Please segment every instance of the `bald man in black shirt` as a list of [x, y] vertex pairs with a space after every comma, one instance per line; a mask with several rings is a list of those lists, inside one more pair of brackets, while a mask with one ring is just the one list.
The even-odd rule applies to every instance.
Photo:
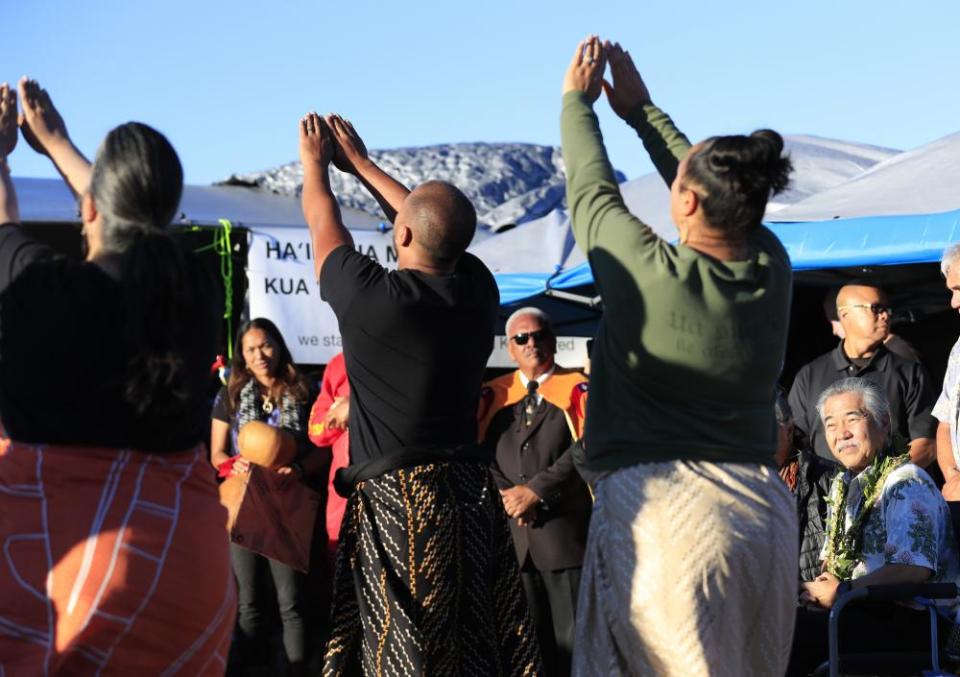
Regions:
[[845, 336], [836, 348], [805, 365], [797, 374], [789, 395], [789, 403], [794, 415], [794, 423], [806, 439], [808, 448], [824, 458], [832, 460], [832, 456], [824, 438], [822, 424], [816, 409], [816, 402], [825, 388], [838, 380], [852, 376], [861, 376], [881, 385], [891, 404], [892, 430], [910, 443], [911, 461], [924, 468], [936, 458], [935, 445], [936, 421], [931, 415], [936, 395], [929, 374], [921, 363], [904, 358], [892, 351], [883, 343], [889, 332], [891, 309], [883, 291], [876, 286], [852, 284], [840, 288], [836, 301], [838, 316]]
[[[310, 228], [321, 293], [339, 319], [351, 392], [351, 462], [336, 478], [337, 491], [349, 496], [336, 565], [333, 622], [325, 659], [324, 674], [348, 674], [360, 666], [366, 674], [516, 675], [540, 672], [540, 654], [525, 604], [505, 514], [488, 469], [489, 460], [478, 447], [475, 418], [485, 366], [491, 351], [499, 296], [492, 275], [477, 258], [465, 253], [476, 229], [476, 212], [465, 195], [449, 183], [427, 182], [411, 192], [372, 163], [351, 124], [339, 117], [309, 114], [300, 123], [300, 150], [304, 168], [303, 209]], [[355, 250], [329, 185], [329, 163], [355, 175], [377, 199], [393, 226], [399, 270], [389, 271]]]

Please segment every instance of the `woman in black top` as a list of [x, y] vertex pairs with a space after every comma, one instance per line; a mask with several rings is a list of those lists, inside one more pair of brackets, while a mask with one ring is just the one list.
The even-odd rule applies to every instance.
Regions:
[[[213, 409], [211, 431], [211, 463], [224, 470], [221, 474], [237, 474], [249, 471], [249, 461], [236, 457], [240, 429], [248, 422], [261, 421], [292, 434], [297, 440], [298, 460], [275, 471], [302, 480], [305, 472], [299, 462], [308, 448], [307, 431], [311, 398], [306, 381], [293, 364], [292, 357], [278, 329], [269, 319], [256, 318], [240, 326], [234, 349], [229, 382], [218, 394]], [[288, 565], [263, 556], [236, 543], [231, 543], [231, 559], [238, 586], [238, 603], [239, 653], [245, 665], [261, 665], [267, 662], [266, 645], [262, 624], [265, 613], [258, 595], [268, 568], [273, 580], [283, 628], [283, 644], [292, 672], [299, 674], [306, 660], [306, 577]]]
[[[217, 351], [219, 328], [216, 286], [192, 254], [182, 249], [168, 231], [180, 201], [184, 176], [177, 154], [162, 133], [135, 121], [110, 130], [91, 165], [72, 143], [61, 117], [37, 82], [20, 81], [22, 137], [34, 150], [49, 157], [79, 200], [85, 260], [69, 260], [31, 238], [20, 225], [16, 196], [6, 160], [17, 141], [17, 95], [5, 85], [0, 86], [0, 414], [6, 439], [0, 442], [0, 542], [41, 541], [33, 562], [22, 548], [0, 566], [0, 615], [6, 626], [34, 634], [0, 633], [0, 665], [25, 673], [160, 673], [175, 664], [191, 675], [215, 673], [232, 625], [235, 597], [230, 587], [229, 551], [214, 479], [204, 463], [209, 367]], [[46, 583], [22, 599], [23, 583], [18, 570]]]
[[[180, 451], [202, 443], [206, 437], [209, 367], [215, 358], [219, 342], [218, 295], [213, 281], [192, 254], [182, 249], [167, 230], [178, 209], [183, 184], [181, 162], [163, 134], [135, 121], [113, 129], [103, 142], [92, 166], [70, 141], [62, 118], [38, 84], [23, 80], [24, 115], [23, 136], [36, 151], [49, 156], [80, 203], [85, 260], [79, 263], [60, 256], [27, 235], [18, 223], [17, 211], [0, 211], [0, 411], [6, 432], [16, 441], [134, 448], [152, 452]], [[5, 164], [0, 171], [8, 185], [2, 204], [17, 201]]]

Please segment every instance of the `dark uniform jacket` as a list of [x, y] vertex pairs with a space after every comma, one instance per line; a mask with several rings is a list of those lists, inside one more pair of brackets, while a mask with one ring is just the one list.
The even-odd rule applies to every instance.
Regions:
[[589, 490], [574, 467], [572, 449], [573, 437], [563, 410], [544, 399], [537, 408], [529, 426], [525, 424], [522, 401], [505, 407], [494, 416], [486, 432], [485, 441], [496, 456], [491, 470], [498, 488], [505, 488], [524, 483], [542, 498], [537, 521], [531, 526], [519, 527], [514, 519], [509, 521], [519, 562], [523, 564], [529, 554], [533, 564], [538, 570], [556, 570], [582, 566], [592, 502]]

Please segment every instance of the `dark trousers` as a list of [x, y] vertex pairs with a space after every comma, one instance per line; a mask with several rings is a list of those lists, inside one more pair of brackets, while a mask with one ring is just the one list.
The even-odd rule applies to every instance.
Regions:
[[282, 628], [283, 644], [288, 661], [295, 670], [305, 664], [307, 649], [306, 612], [307, 590], [306, 577], [294, 569], [235, 544], [231, 544], [231, 561], [238, 588], [238, 601], [237, 622], [242, 660], [247, 665], [262, 665], [269, 662], [268, 644], [269, 628], [264, 628], [266, 605], [263, 594], [267, 572], [272, 577]]
[[[909, 651], [930, 652], [929, 616], [927, 610], [915, 610], [898, 604], [861, 602], [846, 606], [841, 615], [839, 638], [840, 653], [859, 653]], [[804, 606], [798, 608], [794, 637], [787, 677], [805, 677], [829, 658], [828, 631], [829, 611], [818, 607]], [[938, 622], [939, 642], [941, 647], [950, 629], [950, 622], [941, 617]]]
[[575, 630], [575, 613], [581, 574], [581, 567], [552, 571], [537, 571], [528, 557], [521, 571], [521, 580], [539, 640], [544, 661], [544, 670], [547, 677], [565, 677], [570, 674]]

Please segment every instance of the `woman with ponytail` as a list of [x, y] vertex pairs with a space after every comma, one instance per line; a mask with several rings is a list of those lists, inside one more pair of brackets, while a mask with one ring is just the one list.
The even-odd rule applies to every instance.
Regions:
[[0, 417], [5, 435], [0, 450], [0, 540], [11, 554], [0, 565], [0, 673], [13, 674], [181, 671], [192, 674], [222, 674], [235, 607], [225, 520], [203, 445], [208, 428], [206, 396], [209, 369], [220, 339], [216, 286], [194, 257], [168, 232], [180, 201], [184, 176], [177, 154], [162, 133], [134, 121], [113, 129], [102, 142], [92, 166], [71, 142], [62, 119], [45, 90], [26, 78], [20, 81], [20, 132], [31, 148], [49, 157], [79, 200], [85, 260], [63, 258], [32, 238], [17, 222], [16, 197], [5, 162], [17, 139], [16, 94], [7, 86], [0, 88], [0, 325]]
[[[579, 599], [573, 674], [626, 674], [776, 675], [786, 670], [794, 617], [798, 558], [796, 517], [790, 494], [771, 465], [777, 439], [773, 397], [785, 353], [791, 291], [791, 265], [783, 245], [761, 222], [769, 198], [786, 187], [791, 166], [779, 134], [766, 129], [745, 135], [711, 137], [693, 146], [655, 104], [627, 52], [593, 36], [579, 44], [565, 76], [561, 125], [569, 208], [577, 242], [588, 255], [605, 308], [592, 354], [591, 406], [586, 419], [585, 448], [588, 470], [606, 474], [598, 481]], [[635, 129], [670, 190], [671, 211], [680, 242], [666, 242], [627, 210], [606, 154], [593, 105], [603, 89], [615, 113]], [[609, 60], [613, 82], [602, 78]]]

